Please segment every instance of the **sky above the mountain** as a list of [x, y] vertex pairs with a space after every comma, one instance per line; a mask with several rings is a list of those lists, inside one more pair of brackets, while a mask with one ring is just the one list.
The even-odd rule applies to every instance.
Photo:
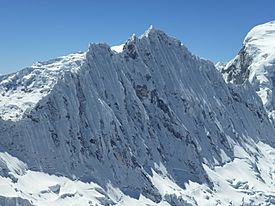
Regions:
[[37, 62], [79, 51], [86, 51], [90, 42], [105, 42], [113, 46], [124, 42], [134, 33], [139, 36], [151, 25], [182, 41], [192, 53], [215, 62], [220, 61], [227, 61], [231, 59], [237, 54], [248, 31], [254, 26], [268, 21], [275, 20], [275, 0], [232, 0], [228, 1], [214, 0], [194, 0], [190, 1], [178, 0], [142, 0], [136, 1], [128, 0], [33, 0], [0, 0], [0, 75], [13, 72]]

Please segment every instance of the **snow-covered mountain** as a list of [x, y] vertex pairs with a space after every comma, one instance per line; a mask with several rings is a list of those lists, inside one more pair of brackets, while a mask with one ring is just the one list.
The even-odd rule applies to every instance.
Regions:
[[110, 47], [105, 44], [91, 44], [86, 53], [79, 53], [36, 64], [19, 72], [0, 77], [1, 100], [0, 105], [0, 186], [0, 205], [13, 205], [17, 202], [22, 205], [116, 205], [120, 206], [139, 205], [179, 206], [184, 205], [250, 205], [271, 204], [275, 202], [274, 163], [275, 130], [254, 88], [247, 81], [240, 85], [226, 84], [221, 74], [210, 61], [203, 60], [192, 54], [177, 39], [170, 37], [161, 31], [151, 27], [140, 37], [132, 36], [122, 46]]
[[252, 84], [253, 88], [257, 93], [260, 97], [267, 112], [273, 122], [275, 119], [275, 91], [274, 93], [275, 85], [275, 20], [255, 27], [248, 33], [243, 43], [243, 46], [238, 55], [231, 61], [225, 67], [222, 72], [226, 80], [226, 81], [235, 83], [240, 84], [247, 80]]

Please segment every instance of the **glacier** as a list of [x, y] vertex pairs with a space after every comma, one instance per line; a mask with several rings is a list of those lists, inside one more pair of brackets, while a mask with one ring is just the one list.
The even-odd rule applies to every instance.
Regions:
[[[275, 149], [275, 129], [268, 109], [255, 87], [250, 81], [231, 81], [226, 73], [234, 60], [218, 71], [212, 62], [200, 58], [193, 54], [178, 40], [151, 26], [141, 37], [133, 35], [122, 45], [111, 47], [106, 44], [90, 44], [87, 52], [81, 52], [43, 62], [39, 62], [16, 73], [0, 76], [0, 139], [0, 205], [116, 205], [120, 206], [139, 205], [180, 206], [187, 205], [271, 205], [275, 203]], [[261, 35], [265, 37], [262, 33], [252, 32], [253, 36]], [[247, 63], [241, 70], [246, 69]]]

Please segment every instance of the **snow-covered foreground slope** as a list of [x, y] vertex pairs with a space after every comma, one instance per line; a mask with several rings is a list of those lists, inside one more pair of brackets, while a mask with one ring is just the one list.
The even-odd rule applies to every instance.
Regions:
[[156, 166], [157, 170], [152, 169], [150, 178], [153, 184], [160, 192], [162, 199], [158, 204], [141, 195], [137, 198], [133, 198], [127, 195], [123, 194], [119, 188], [115, 188], [110, 182], [103, 188], [92, 182], [83, 182], [80, 180], [72, 180], [68, 178], [29, 170], [24, 163], [6, 153], [0, 153], [0, 205], [33, 205], [71, 206], [75, 205], [88, 206], [94, 205], [103, 206], [109, 205], [126, 206], [140, 206], [144, 205], [157, 206], [182, 205], [268, 205], [275, 204], [275, 184], [274, 180], [275, 174], [275, 168], [271, 166], [275, 164], [275, 150], [266, 144], [259, 142], [254, 149], [255, 158], [248, 154], [238, 146], [235, 147], [236, 153], [236, 158], [231, 162], [212, 168], [204, 165], [207, 174], [213, 182], [213, 189], [206, 185], [190, 181], [185, 184], [185, 188], [180, 187], [172, 180], [163, 165]]
[[222, 72], [226, 80], [233, 83], [240, 84], [247, 80], [252, 84], [254, 89], [260, 97], [271, 119], [274, 120], [275, 116], [275, 94], [274, 90], [275, 86], [275, 20], [255, 27], [248, 33], [244, 41], [243, 46], [238, 55], [230, 62], [227, 65]]
[[[275, 131], [259, 98], [249, 83], [241, 85], [226, 84], [221, 75], [212, 63], [193, 55], [177, 40], [151, 27], [142, 37], [133, 36], [121, 46], [111, 48], [105, 44], [91, 44], [87, 52], [59, 58], [38, 64], [17, 73], [0, 77], [2, 96], [0, 128], [0, 150], [4, 159], [9, 159], [14, 163], [12, 167], [6, 166], [10, 161], [3, 161], [3, 181], [7, 183], [4, 187], [2, 197], [18, 197], [9, 201], [26, 201], [37, 205], [53, 204], [92, 205], [188, 205], [201, 205], [219, 203], [227, 205], [231, 202], [238, 205], [242, 201], [250, 205], [249, 201], [272, 203], [274, 186], [274, 157]], [[241, 178], [239, 166], [248, 176]], [[60, 192], [50, 190], [53, 186], [60, 187]], [[34, 179], [38, 187], [31, 190]], [[10, 188], [20, 187], [21, 193]], [[17, 176], [9, 176], [9, 170]], [[22, 163], [12, 157], [19, 158]]]

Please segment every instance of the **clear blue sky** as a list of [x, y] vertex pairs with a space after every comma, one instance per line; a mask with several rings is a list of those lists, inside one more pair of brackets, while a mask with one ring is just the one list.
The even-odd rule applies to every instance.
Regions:
[[77, 51], [86, 51], [90, 42], [105, 42], [111, 45], [123, 43], [132, 33], [139, 35], [143, 33], [151, 24], [171, 35], [178, 38], [188, 47], [191, 52], [215, 62], [220, 61], [227, 61], [234, 57], [240, 49], [243, 39], [248, 31], [255, 25], [275, 19], [275, 0], [165, 0], [142, 0], [136, 1], [126, 0], [6, 0], [0, 0], [0, 74], [9, 73], [30, 65], [34, 62], [45, 60]]

